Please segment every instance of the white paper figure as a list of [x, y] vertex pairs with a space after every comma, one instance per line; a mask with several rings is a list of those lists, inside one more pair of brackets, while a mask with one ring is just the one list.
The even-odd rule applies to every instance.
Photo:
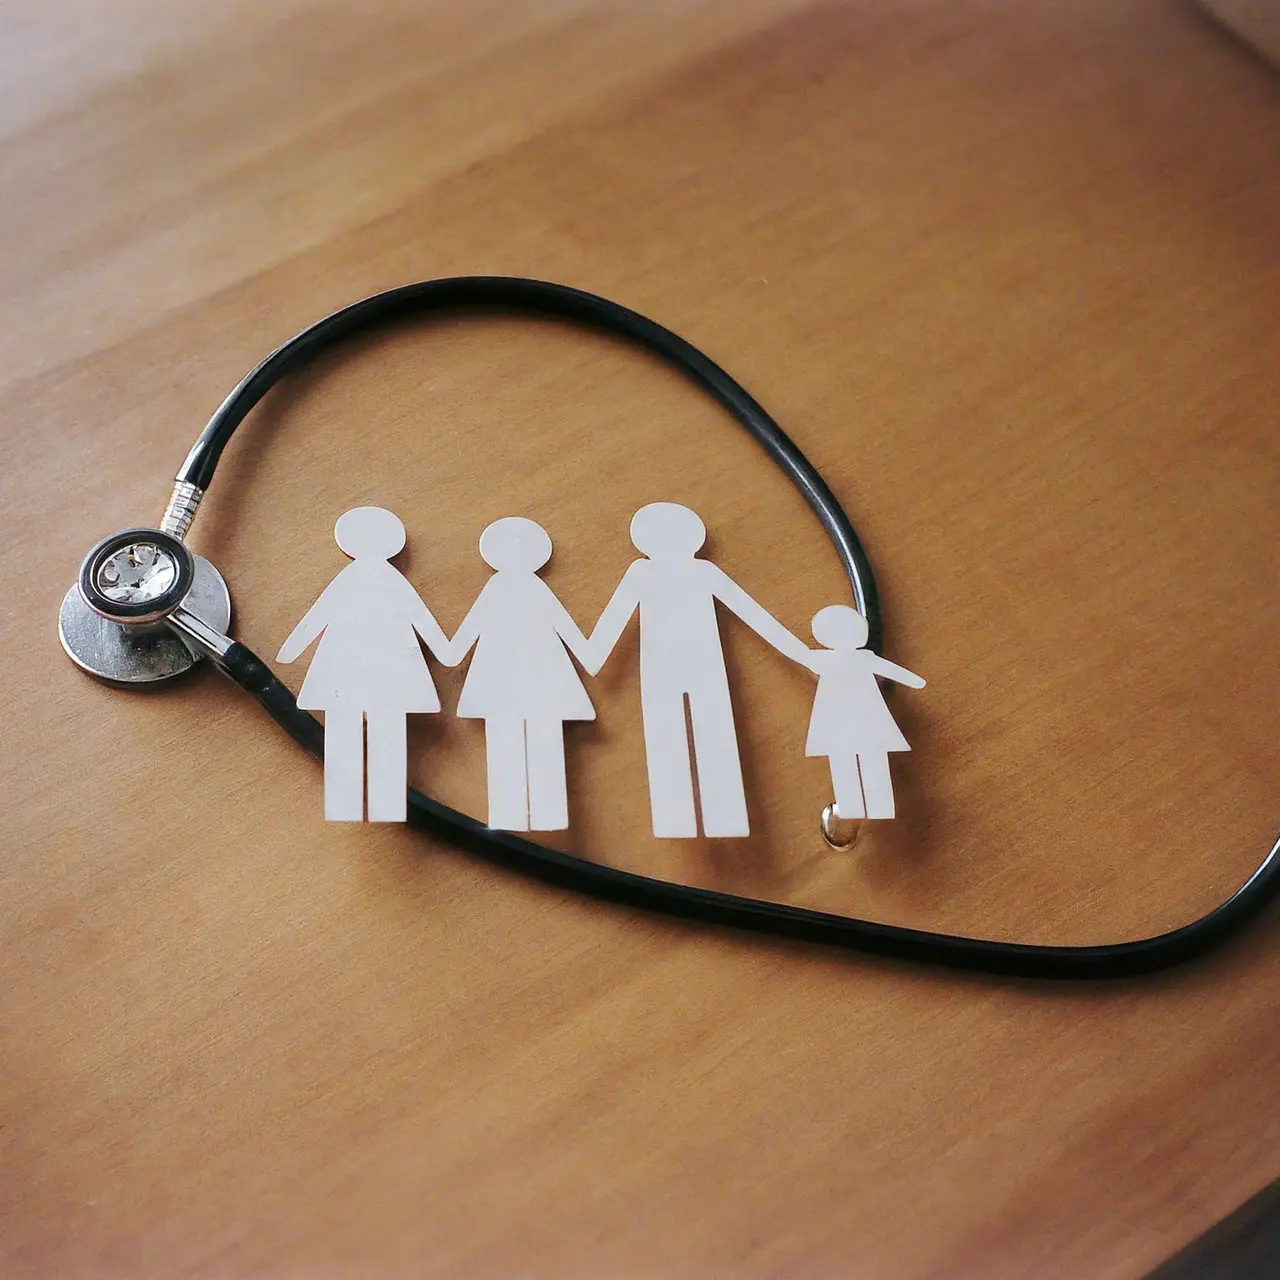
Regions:
[[406, 738], [407, 714], [439, 712], [439, 699], [419, 643], [420, 636], [436, 657], [449, 666], [449, 645], [437, 622], [408, 581], [387, 561], [405, 547], [405, 527], [393, 513], [373, 506], [349, 510], [338, 519], [334, 532], [339, 548], [354, 559], [324, 591], [279, 650], [278, 662], [293, 662], [320, 633], [324, 633], [297, 699], [300, 708], [325, 712], [325, 817], [332, 821], [362, 821], [364, 807], [366, 723], [368, 738], [368, 816], [370, 821], [404, 821], [406, 817], [407, 759]]
[[810, 665], [819, 678], [806, 744], [806, 756], [828, 756], [837, 812], [839, 818], [893, 818], [895, 810], [889, 766], [889, 752], [911, 750], [887, 706], [876, 680], [877, 674], [913, 688], [924, 688], [926, 680], [862, 647], [867, 642], [868, 628], [865, 618], [851, 606], [835, 605], [822, 608], [811, 621], [814, 638], [827, 648], [810, 654]]
[[460, 717], [484, 719], [486, 739], [489, 827], [508, 830], [561, 830], [568, 826], [564, 721], [595, 719], [594, 708], [568, 653], [582, 661], [587, 640], [549, 587], [536, 574], [552, 554], [552, 542], [543, 528], [532, 520], [510, 516], [488, 525], [479, 541], [480, 555], [496, 572], [485, 585], [451, 642], [451, 665], [477, 646], [455, 713]]
[[661, 837], [694, 837], [698, 832], [686, 721], [686, 699], [692, 732], [704, 834], [708, 836], [747, 836], [749, 825], [729, 687], [715, 605], [720, 600], [773, 647], [806, 666], [811, 651], [712, 563], [696, 556], [705, 539], [705, 526], [693, 511], [675, 503], [653, 503], [636, 512], [630, 527], [632, 542], [646, 557], [631, 564], [600, 618], [589, 641], [588, 672], [596, 674], [638, 607], [640, 615], [641, 698], [654, 835]]

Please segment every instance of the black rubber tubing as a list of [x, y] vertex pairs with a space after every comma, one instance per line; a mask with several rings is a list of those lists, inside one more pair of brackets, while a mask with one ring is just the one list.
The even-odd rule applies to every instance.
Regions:
[[[1254, 918], [1280, 892], [1280, 836], [1249, 879], [1220, 905], [1192, 923], [1155, 936], [1114, 944], [1075, 946], [1025, 944], [936, 933], [687, 886], [628, 872], [550, 848], [512, 833], [496, 831], [410, 787], [408, 794], [408, 821], [433, 836], [546, 883], [626, 906], [689, 920], [949, 968], [1018, 977], [1061, 979], [1113, 979], [1161, 970], [1206, 954]], [[426, 281], [375, 295], [328, 316], [281, 346], [243, 379], [219, 408], [188, 455], [176, 479], [207, 489], [224, 447], [239, 424], [276, 381], [352, 334], [396, 319], [444, 311], [483, 309], [534, 313], [576, 322], [636, 343], [663, 357], [718, 400], [761, 444], [803, 494], [831, 538], [849, 579], [856, 604], [868, 619], [871, 647], [879, 651], [882, 632], [879, 604], [872, 570], [850, 520], [820, 475], [760, 405], [720, 367], [680, 337], [638, 313], [594, 295], [560, 285], [519, 278], [479, 276]], [[228, 676], [259, 701], [271, 717], [314, 757], [323, 758], [324, 729], [261, 660], [237, 641], [219, 663]]]

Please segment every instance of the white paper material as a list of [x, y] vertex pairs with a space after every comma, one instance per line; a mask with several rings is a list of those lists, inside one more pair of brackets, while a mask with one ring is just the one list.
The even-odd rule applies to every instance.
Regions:
[[895, 817], [895, 807], [889, 768], [889, 753], [911, 750], [887, 707], [877, 682], [877, 675], [914, 688], [924, 688], [924, 679], [864, 648], [869, 633], [865, 618], [850, 606], [835, 605], [822, 608], [811, 621], [814, 638], [826, 648], [810, 654], [809, 664], [819, 677], [806, 744], [806, 756], [828, 756], [838, 817], [846, 819]]
[[925, 680], [865, 649], [868, 625], [855, 609], [838, 604], [819, 610], [811, 625], [821, 649], [811, 650], [711, 562], [698, 556], [707, 532], [696, 512], [664, 501], [640, 508], [630, 524], [632, 542], [643, 555], [629, 566], [588, 640], [538, 573], [553, 553], [551, 540], [540, 524], [517, 516], [494, 521], [478, 542], [481, 557], [494, 571], [450, 640], [413, 587], [388, 561], [405, 546], [405, 528], [394, 514], [378, 507], [357, 507], [338, 518], [334, 539], [353, 561], [331, 582], [281, 647], [277, 660], [289, 664], [320, 638], [297, 701], [299, 708], [322, 711], [325, 723], [325, 817], [332, 821], [363, 821], [379, 821], [406, 820], [407, 715], [440, 711], [439, 699], [421, 645], [448, 667], [473, 654], [455, 714], [484, 721], [490, 828], [514, 831], [557, 831], [569, 826], [564, 733], [565, 722], [595, 719], [595, 710], [573, 660], [595, 676], [635, 615], [639, 614], [641, 702], [653, 831], [660, 838], [682, 838], [707, 837], [746, 837], [750, 824], [716, 603], [726, 606], [772, 647], [818, 675], [805, 753], [828, 758], [840, 818], [891, 818], [895, 813], [888, 754], [910, 749], [881, 696], [877, 676], [920, 688]]
[[588, 640], [587, 671], [597, 673], [637, 610], [640, 616], [641, 698], [654, 835], [661, 837], [694, 837], [699, 833], [685, 713], [691, 725], [703, 830], [706, 837], [748, 836], [749, 824], [731, 700], [715, 605], [719, 600], [778, 651], [807, 667], [810, 650], [711, 562], [695, 555], [705, 540], [704, 522], [689, 508], [665, 501], [640, 508], [630, 524], [632, 541], [645, 557], [631, 564]]
[[406, 817], [407, 768], [405, 739], [407, 714], [439, 712], [441, 705], [418, 638], [446, 665], [452, 665], [449, 643], [431, 613], [402, 574], [387, 562], [405, 546], [405, 528], [393, 513], [373, 506], [348, 510], [335, 524], [335, 540], [353, 561], [331, 582], [281, 647], [276, 660], [292, 663], [317, 637], [322, 637], [297, 699], [300, 708], [325, 712], [325, 818], [334, 821], [362, 821], [367, 780], [369, 821], [404, 821]]
[[482, 558], [495, 570], [451, 641], [449, 666], [476, 648], [455, 714], [485, 720], [489, 827], [515, 831], [565, 829], [569, 824], [563, 735], [566, 720], [593, 720], [596, 712], [569, 655], [582, 660], [587, 643], [579, 628], [537, 572], [550, 558], [553, 545], [545, 530], [533, 520], [509, 516], [487, 526], [478, 544]]

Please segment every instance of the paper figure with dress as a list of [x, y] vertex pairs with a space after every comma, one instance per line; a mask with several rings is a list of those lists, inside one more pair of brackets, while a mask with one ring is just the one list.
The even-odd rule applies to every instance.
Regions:
[[481, 556], [494, 570], [451, 642], [450, 656], [455, 663], [476, 647], [455, 714], [485, 721], [489, 827], [510, 830], [559, 830], [569, 826], [564, 738], [564, 722], [595, 719], [595, 710], [569, 654], [582, 661], [587, 640], [538, 571], [551, 557], [552, 543], [544, 529], [532, 520], [509, 516], [487, 526], [479, 542]]
[[353, 559], [321, 594], [279, 650], [277, 661], [292, 662], [319, 636], [320, 642], [296, 701], [300, 708], [324, 712], [324, 772], [325, 818], [334, 821], [362, 821], [367, 767], [369, 821], [404, 822], [407, 808], [407, 715], [440, 712], [441, 704], [419, 643], [424, 642], [439, 661], [452, 666], [449, 644], [438, 623], [406, 578], [388, 562], [405, 547], [405, 527], [393, 513], [374, 506], [349, 509], [336, 523], [334, 535], [340, 549]]
[[857, 610], [841, 604], [823, 607], [812, 619], [812, 635], [826, 648], [810, 653], [809, 665], [819, 677], [806, 743], [806, 756], [828, 757], [838, 817], [844, 819], [893, 818], [895, 809], [888, 754], [911, 749], [885, 702], [876, 677], [884, 677], [916, 689], [926, 686], [922, 678], [863, 647], [869, 634], [866, 620]]

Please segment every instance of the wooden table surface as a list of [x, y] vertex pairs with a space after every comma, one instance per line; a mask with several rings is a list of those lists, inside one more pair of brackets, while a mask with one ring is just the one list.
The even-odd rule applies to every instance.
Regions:
[[[1227, 895], [1256, 866], [1280, 822], [1280, 332], [1280, 81], [1184, 0], [745, 0], [199, 4], [20, 0], [0, 6], [0, 511], [6, 555], [0, 844], [0, 1272], [7, 1276], [1136, 1276], [1280, 1174], [1280, 941], [1274, 909], [1218, 955], [1184, 970], [1101, 988], [966, 977], [663, 921], [547, 889], [397, 827], [324, 824], [319, 769], [212, 669], [150, 695], [113, 691], [77, 672], [58, 649], [56, 609], [89, 543], [115, 528], [158, 520], [174, 469], [221, 396], [271, 347], [338, 304], [413, 279], [471, 272], [530, 274], [601, 292], [668, 323], [736, 372], [819, 465], [860, 526], [884, 587], [888, 655], [930, 678], [895, 701], [914, 752], [896, 760], [901, 815], [837, 856], [817, 836], [826, 767], [803, 756], [812, 679], [725, 621], [754, 830], [746, 841], [656, 841], [648, 832], [634, 633], [591, 687], [600, 719], [569, 730], [573, 849], [629, 869], [917, 926], [1029, 941], [1115, 942], [1188, 922]], [[475, 539], [500, 514], [534, 516], [556, 540], [547, 581], [589, 626], [632, 556], [626, 521], [644, 501], [678, 499], [703, 513], [715, 559], [794, 630], [848, 591], [832, 551], [797, 494], [718, 408], [646, 356], [556, 324], [461, 318], [360, 340], [279, 390], [234, 440], [190, 538], [231, 583], [238, 636], [268, 658], [340, 565], [331, 523], [349, 505], [386, 504], [409, 526], [403, 569], [451, 630], [486, 579]], [[411, 730], [412, 777], [470, 813], [484, 813], [483, 729], [445, 714]], [[447, 713], [462, 673], [437, 671]]]

